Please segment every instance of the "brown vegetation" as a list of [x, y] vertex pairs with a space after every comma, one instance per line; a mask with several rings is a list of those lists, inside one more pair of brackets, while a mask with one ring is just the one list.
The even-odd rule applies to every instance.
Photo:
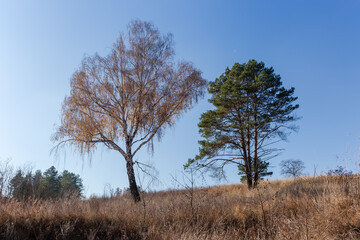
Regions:
[[82, 155], [86, 155], [96, 150], [99, 144], [119, 152], [125, 159], [130, 191], [135, 201], [140, 201], [133, 165], [142, 163], [134, 160], [135, 154], [146, 145], [151, 149], [155, 135], [160, 139], [165, 128], [174, 125], [177, 118], [190, 109], [205, 92], [207, 81], [201, 77], [201, 73], [192, 63], [184, 61], [177, 64], [173, 59], [175, 55], [174, 51], [172, 34], [161, 35], [158, 29], [150, 23], [137, 20], [129, 23], [127, 36], [122, 33], [108, 56], [104, 57], [98, 56], [84, 58], [80, 67], [73, 75], [70, 82], [71, 90], [70, 96], [65, 98], [63, 105], [61, 124], [58, 128], [53, 139], [58, 144], [54, 147], [55, 152], [61, 146], [71, 145]]
[[325, 176], [313, 178], [301, 178], [293, 180], [262, 182], [257, 189], [250, 190], [244, 185], [235, 185], [196, 189], [190, 194], [191, 189], [160, 192], [143, 194], [143, 204], [135, 204], [129, 195], [115, 198], [92, 198], [87, 200], [29, 201], [25, 203], [7, 199], [0, 202], [0, 239], [7, 239], [356, 239], [360, 238], [360, 175], [344, 175], [342, 176]]

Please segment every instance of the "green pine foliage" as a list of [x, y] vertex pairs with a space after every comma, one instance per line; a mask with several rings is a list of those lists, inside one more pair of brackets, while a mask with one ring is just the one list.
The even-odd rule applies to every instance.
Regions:
[[58, 175], [58, 171], [54, 168], [56, 167], [52, 166], [44, 172], [43, 176], [40, 183], [41, 192], [40, 197], [46, 199], [53, 199], [59, 197], [61, 188], [60, 178]]
[[66, 171], [59, 175], [58, 172], [54, 166], [53, 166], [48, 169], [42, 174], [40, 170], [37, 170], [34, 174], [30, 171], [26, 173], [20, 169], [10, 181], [11, 197], [21, 200], [34, 199], [54, 199], [58, 198], [81, 197], [82, 195], [83, 187], [82, 180], [79, 175]]
[[60, 187], [61, 185], [60, 193], [60, 197], [65, 198], [63, 197], [67, 198], [72, 196], [81, 197], [82, 195], [82, 191], [83, 187], [82, 180], [80, 176], [66, 170], [65, 169], [60, 177]]
[[193, 159], [189, 159], [184, 168], [190, 167], [211, 169], [216, 173], [223, 174], [224, 167], [231, 163], [239, 166], [240, 174], [245, 176], [249, 188], [254, 187], [262, 177], [272, 173], [267, 171], [268, 165], [267, 161], [278, 154], [278, 149], [272, 148], [271, 144], [286, 137], [294, 127], [288, 124], [298, 119], [292, 112], [300, 106], [294, 103], [297, 99], [294, 95], [294, 88], [287, 89], [283, 87], [280, 76], [275, 73], [272, 67], [265, 67], [265, 63], [251, 60], [243, 64], [235, 63], [231, 69], [227, 68], [221, 76], [210, 83], [209, 92], [212, 96], [209, 102], [213, 104], [215, 108], [206, 112], [201, 115], [199, 126], [203, 140], [199, 141], [200, 147], [199, 154]]
[[[269, 171], [269, 167], [270, 163], [266, 161], [262, 161], [260, 160], [258, 164], [258, 170], [261, 181], [264, 177], [269, 176], [270, 176], [274, 173], [271, 171]], [[246, 183], [247, 179], [244, 165], [240, 164], [238, 166], [238, 171], [239, 169], [238, 175], [240, 175], [240, 181], [244, 183]], [[254, 162], [252, 162], [252, 167], [254, 170]], [[253, 171], [253, 179], [255, 178], [254, 173]]]

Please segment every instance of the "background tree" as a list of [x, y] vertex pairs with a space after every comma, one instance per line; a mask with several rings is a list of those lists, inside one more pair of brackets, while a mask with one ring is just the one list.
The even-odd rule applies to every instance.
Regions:
[[41, 186], [42, 174], [41, 170], [36, 170], [34, 176], [33, 174], [32, 183], [33, 193], [33, 197], [37, 199], [41, 198]]
[[293, 96], [294, 88], [286, 89], [282, 86], [281, 77], [274, 73], [273, 67], [268, 68], [261, 62], [251, 60], [243, 64], [235, 63], [231, 69], [227, 68], [221, 76], [210, 83], [209, 93], [213, 95], [209, 101], [215, 106], [215, 110], [210, 110], [202, 114], [199, 125], [200, 132], [205, 140], [198, 141], [201, 146], [199, 154], [193, 159], [189, 159], [186, 168], [193, 164], [197, 168], [209, 168], [222, 173], [225, 166], [230, 163], [238, 165], [240, 170], [245, 174], [247, 183], [249, 188], [256, 186], [264, 171], [268, 166], [267, 161], [278, 153], [276, 149], [269, 147], [272, 143], [285, 138], [289, 132], [285, 129], [294, 129], [287, 124], [297, 119], [292, 113], [300, 106], [292, 104], [297, 98]]
[[27, 171], [19, 169], [13, 177], [11, 178], [10, 183], [10, 192], [12, 197], [17, 199], [20, 200], [26, 200], [30, 198], [38, 198], [38, 193], [36, 190], [39, 186], [39, 182], [37, 186], [35, 186], [34, 180], [36, 176], [37, 175], [33, 175], [31, 171]]
[[66, 170], [60, 175], [58, 175], [58, 171], [53, 166], [48, 169], [42, 174], [40, 170], [35, 171], [34, 175], [31, 171], [18, 170], [15, 175], [11, 178], [10, 183], [11, 197], [21, 200], [25, 200], [30, 198], [35, 199], [49, 199], [75, 197], [81, 197], [82, 195], [83, 187], [82, 180], [79, 175], [69, 172]]
[[77, 197], [81, 197], [83, 188], [83, 185], [82, 180], [79, 175], [69, 172], [65, 169], [60, 177], [60, 184], [61, 186], [60, 197], [64, 198]]
[[98, 144], [103, 144], [110, 149], [118, 151], [125, 160], [131, 194], [136, 202], [140, 200], [134, 173], [134, 155], [145, 145], [152, 147], [153, 136], [161, 137], [162, 130], [167, 126], [172, 126], [180, 115], [191, 107], [203, 93], [207, 82], [201, 76], [201, 72], [194, 67], [191, 63], [183, 61], [177, 64], [173, 62], [174, 54], [172, 34], [162, 35], [150, 22], [134, 21], [129, 24], [127, 34], [121, 34], [109, 55], [105, 57], [96, 56], [84, 58], [80, 68], [72, 75], [70, 96], [65, 98], [63, 105], [61, 123], [53, 139], [59, 144], [55, 148], [69, 144], [73, 146], [83, 155], [88, 154], [95, 150]]
[[7, 198], [10, 194], [10, 181], [13, 175], [13, 167], [9, 164], [10, 160], [7, 160], [3, 162], [0, 162], [0, 198], [6, 196]]
[[41, 198], [46, 199], [51, 199], [58, 198], [60, 195], [61, 187], [60, 178], [58, 174], [58, 172], [54, 166], [51, 166], [50, 168], [46, 170], [43, 174], [43, 176], [40, 182], [40, 194]]
[[28, 184], [26, 183], [26, 179], [22, 170], [18, 170], [15, 175], [11, 180], [10, 182], [11, 192], [12, 197], [13, 197], [20, 200], [28, 197], [31, 190], [27, 188]]
[[281, 174], [287, 176], [291, 176], [295, 178], [300, 176], [302, 175], [305, 168], [304, 162], [300, 160], [295, 160], [289, 159], [291, 160], [285, 160], [281, 161], [280, 165], [281, 169]]

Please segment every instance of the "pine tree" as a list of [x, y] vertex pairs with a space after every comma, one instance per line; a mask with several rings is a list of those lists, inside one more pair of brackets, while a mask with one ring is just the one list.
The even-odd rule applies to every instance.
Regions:
[[61, 188], [60, 177], [59, 178], [58, 172], [54, 166], [51, 166], [50, 168], [45, 171], [41, 180], [40, 190], [41, 192], [41, 198], [47, 199], [51, 199], [58, 198], [60, 195]]
[[80, 197], [83, 189], [83, 185], [82, 180], [79, 175], [69, 172], [65, 169], [60, 177], [60, 181], [61, 187], [60, 195], [62, 198], [67, 197], [65, 198], [74, 197]]
[[204, 140], [198, 141], [201, 146], [199, 154], [193, 159], [189, 159], [185, 167], [208, 168], [223, 173], [224, 167], [230, 163], [236, 164], [244, 174], [249, 188], [255, 187], [261, 177], [267, 174], [267, 161], [278, 154], [277, 150], [269, 146], [279, 139], [285, 139], [290, 130], [295, 129], [288, 124], [298, 119], [291, 113], [300, 106], [292, 103], [298, 98], [293, 96], [294, 88], [286, 89], [282, 86], [281, 77], [274, 73], [273, 67], [267, 68], [264, 63], [251, 60], [247, 63], [241, 64], [235, 63], [231, 69], [227, 68], [221, 76], [210, 83], [209, 92], [212, 96], [209, 102], [213, 104], [215, 108], [202, 114], [199, 125], [200, 132]]

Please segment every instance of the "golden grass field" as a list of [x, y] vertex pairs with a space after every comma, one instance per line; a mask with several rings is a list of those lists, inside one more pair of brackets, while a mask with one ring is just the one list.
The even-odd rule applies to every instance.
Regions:
[[19, 202], [9, 199], [2, 199], [0, 209], [0, 239], [360, 239], [360, 175], [344, 175], [342, 176], [331, 176], [309, 177], [279, 181], [263, 181], [257, 189], [249, 190], [243, 184], [203, 188], [199, 189], [175, 190], [142, 194], [143, 201], [135, 205], [129, 195], [113, 198], [91, 198], [87, 200], [72, 199], [53, 201], [45, 201], [29, 200], [25, 202]]

